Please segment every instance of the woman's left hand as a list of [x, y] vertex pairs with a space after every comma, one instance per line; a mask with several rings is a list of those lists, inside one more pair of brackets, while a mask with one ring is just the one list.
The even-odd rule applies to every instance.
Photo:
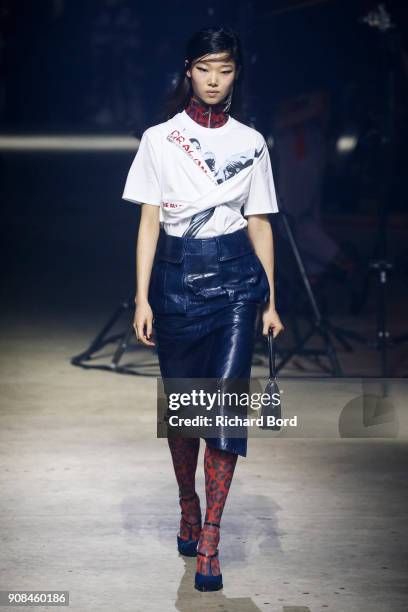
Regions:
[[275, 308], [269, 307], [263, 311], [262, 317], [263, 325], [262, 335], [267, 336], [271, 327], [273, 330], [273, 337], [275, 338], [281, 331], [285, 329]]

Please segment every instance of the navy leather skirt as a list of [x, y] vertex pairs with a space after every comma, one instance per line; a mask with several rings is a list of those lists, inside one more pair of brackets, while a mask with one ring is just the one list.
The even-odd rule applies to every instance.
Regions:
[[[153, 324], [156, 335], [159, 365], [162, 378], [207, 378], [250, 379], [252, 357], [255, 338], [255, 323], [259, 305], [264, 304], [269, 300], [269, 283], [265, 270], [250, 241], [247, 228], [210, 238], [177, 237], [169, 235], [161, 228], [156, 251], [149, 289], [149, 301], [154, 315]], [[247, 437], [230, 437], [221, 429], [215, 438], [205, 438], [208, 445], [244, 456], [247, 454]]]

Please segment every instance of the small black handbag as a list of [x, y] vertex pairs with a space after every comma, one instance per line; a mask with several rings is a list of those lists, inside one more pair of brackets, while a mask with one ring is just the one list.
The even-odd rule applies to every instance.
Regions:
[[281, 396], [275, 371], [275, 349], [272, 329], [269, 329], [267, 340], [268, 340], [269, 370], [269, 379], [264, 391], [269, 397], [269, 402], [265, 400], [265, 394], [263, 400], [260, 414], [263, 418], [259, 429], [280, 430], [282, 425], [272, 424], [268, 425], [266, 417], [271, 416], [275, 417], [275, 421], [281, 418], [282, 413]]

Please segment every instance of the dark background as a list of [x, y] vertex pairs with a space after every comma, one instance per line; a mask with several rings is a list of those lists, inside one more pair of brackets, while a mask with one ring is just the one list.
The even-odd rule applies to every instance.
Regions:
[[[381, 78], [382, 53], [379, 33], [361, 22], [361, 18], [378, 5], [370, 1], [303, 0], [240, 2], [223, 1], [192, 4], [180, 1], [143, 3], [126, 0], [85, 0], [79, 4], [62, 0], [42, 0], [38, 2], [1, 0], [2, 72], [1, 127], [3, 131], [45, 130], [50, 131], [88, 129], [141, 130], [152, 123], [172, 74], [181, 68], [185, 41], [194, 30], [216, 23], [230, 25], [241, 35], [246, 59], [246, 92], [251, 110], [262, 129], [267, 129], [269, 115], [280, 98], [315, 88], [326, 88], [333, 96], [339, 120], [350, 116], [362, 121], [369, 110], [381, 107], [384, 84]], [[399, 30], [403, 47], [406, 43], [407, 3], [388, 0], [385, 4]], [[100, 111], [109, 106], [110, 113], [102, 117]]]

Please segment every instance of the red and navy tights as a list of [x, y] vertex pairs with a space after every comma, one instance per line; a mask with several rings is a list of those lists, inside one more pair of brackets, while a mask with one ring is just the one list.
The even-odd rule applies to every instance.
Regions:
[[[200, 501], [195, 489], [195, 477], [200, 444], [200, 438], [168, 438], [168, 442], [179, 489], [180, 503], [182, 511], [182, 518], [180, 522], [180, 537], [184, 539], [192, 538], [199, 539], [198, 550], [209, 555], [214, 554], [217, 548], [220, 536], [218, 527], [211, 525], [203, 525], [197, 524], [190, 528], [184, 523], [183, 518], [190, 523], [200, 523]], [[211, 447], [207, 444], [204, 455], [204, 466], [206, 501], [205, 521], [212, 523], [220, 524], [221, 519], [236, 465], [238, 455], [224, 450]], [[197, 571], [205, 574], [209, 574], [208, 561], [200, 555], [197, 559]], [[211, 568], [214, 575], [219, 573], [218, 557], [212, 560]]]

